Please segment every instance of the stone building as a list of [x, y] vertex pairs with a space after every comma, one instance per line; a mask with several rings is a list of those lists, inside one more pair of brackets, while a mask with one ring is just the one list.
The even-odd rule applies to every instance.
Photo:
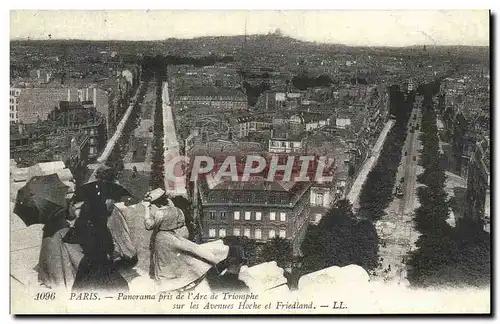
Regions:
[[469, 220], [480, 224], [485, 228], [489, 229], [490, 219], [490, 157], [489, 138], [485, 137], [477, 143], [468, 165], [467, 184], [464, 217]]
[[241, 181], [236, 182], [226, 181], [216, 183], [205, 180], [199, 182], [199, 193], [202, 212], [202, 238], [206, 241], [228, 236], [245, 236], [258, 242], [264, 242], [277, 236], [291, 240], [294, 255], [298, 255], [300, 251], [300, 245], [304, 237], [309, 220], [310, 182], [282, 182], [278, 181], [270, 182], [261, 177], [256, 176], [245, 182]]

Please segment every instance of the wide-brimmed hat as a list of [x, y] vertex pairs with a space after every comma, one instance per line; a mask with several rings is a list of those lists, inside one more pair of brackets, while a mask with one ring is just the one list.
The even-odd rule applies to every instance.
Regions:
[[86, 199], [92, 199], [98, 196], [101, 196], [107, 199], [111, 199], [117, 201], [121, 200], [122, 197], [127, 196], [134, 196], [124, 187], [123, 187], [116, 177], [114, 172], [115, 170], [105, 165], [100, 165], [91, 175], [89, 179], [82, 185], [82, 189], [83, 195]]
[[165, 195], [166, 192], [162, 189], [160, 188], [156, 188], [158, 189], [155, 189], [146, 193], [145, 196], [145, 200], [147, 200], [151, 202], [153, 202], [161, 198]]

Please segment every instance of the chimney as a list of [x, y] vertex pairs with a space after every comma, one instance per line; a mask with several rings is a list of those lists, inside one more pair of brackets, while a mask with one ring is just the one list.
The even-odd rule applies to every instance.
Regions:
[[67, 100], [68, 101], [70, 101], [70, 90], [68, 87]]
[[97, 95], [96, 88], [93, 88], [93, 103], [94, 107], [97, 107]]

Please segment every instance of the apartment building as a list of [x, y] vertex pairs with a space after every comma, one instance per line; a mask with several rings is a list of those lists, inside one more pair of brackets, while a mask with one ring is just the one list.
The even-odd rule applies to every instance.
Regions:
[[291, 240], [294, 255], [300, 254], [300, 245], [304, 237], [309, 220], [310, 182], [269, 182], [261, 177], [255, 177], [246, 182], [222, 181], [218, 183], [212, 183], [206, 180], [199, 181], [199, 192], [202, 211], [202, 237], [205, 241], [217, 239], [227, 236], [244, 236], [262, 243], [277, 236]]

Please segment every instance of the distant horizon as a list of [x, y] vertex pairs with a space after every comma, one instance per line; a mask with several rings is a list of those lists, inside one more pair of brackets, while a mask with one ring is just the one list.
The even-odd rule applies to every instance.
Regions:
[[[98, 40], [94, 39], [74, 38], [52, 38], [48, 39], [16, 38], [9, 39], [10, 42], [23, 41], [34, 41], [38, 42], [63, 41], [90, 42], [128, 42], [132, 43], [149, 42], [164, 42], [172, 40], [182, 41], [186, 41], [207, 38], [219, 38], [244, 37], [244, 34], [237, 34], [233, 35], [214, 35], [196, 36], [188, 38], [183, 38], [173, 37], [162, 39], [147, 39], [141, 40], [119, 39], [102, 39]], [[398, 48], [421, 47], [425, 46], [430, 48], [437, 47], [490, 47], [490, 44], [486, 45], [473, 45], [451, 44], [420, 44], [398, 45], [351, 45], [340, 43], [334, 43], [303, 40], [287, 35], [279, 35], [279, 37], [288, 38], [307, 43], [322, 45], [326, 45], [350, 47], [356, 47], [360, 48], [364, 47], [373, 48]], [[270, 36], [273, 34], [247, 34], [246, 37], [259, 36]]]
[[205, 37], [234, 37], [246, 35], [264, 35], [280, 30], [283, 35], [300, 41], [354, 47], [392, 47], [397, 48], [413, 46], [478, 46], [487, 47], [490, 43], [490, 14], [488, 10], [353, 10], [254, 10], [195, 10], [73, 10], [12, 10], [10, 14], [10, 40], [50, 40], [59, 40], [153, 42], [172, 39], [187, 40]]

